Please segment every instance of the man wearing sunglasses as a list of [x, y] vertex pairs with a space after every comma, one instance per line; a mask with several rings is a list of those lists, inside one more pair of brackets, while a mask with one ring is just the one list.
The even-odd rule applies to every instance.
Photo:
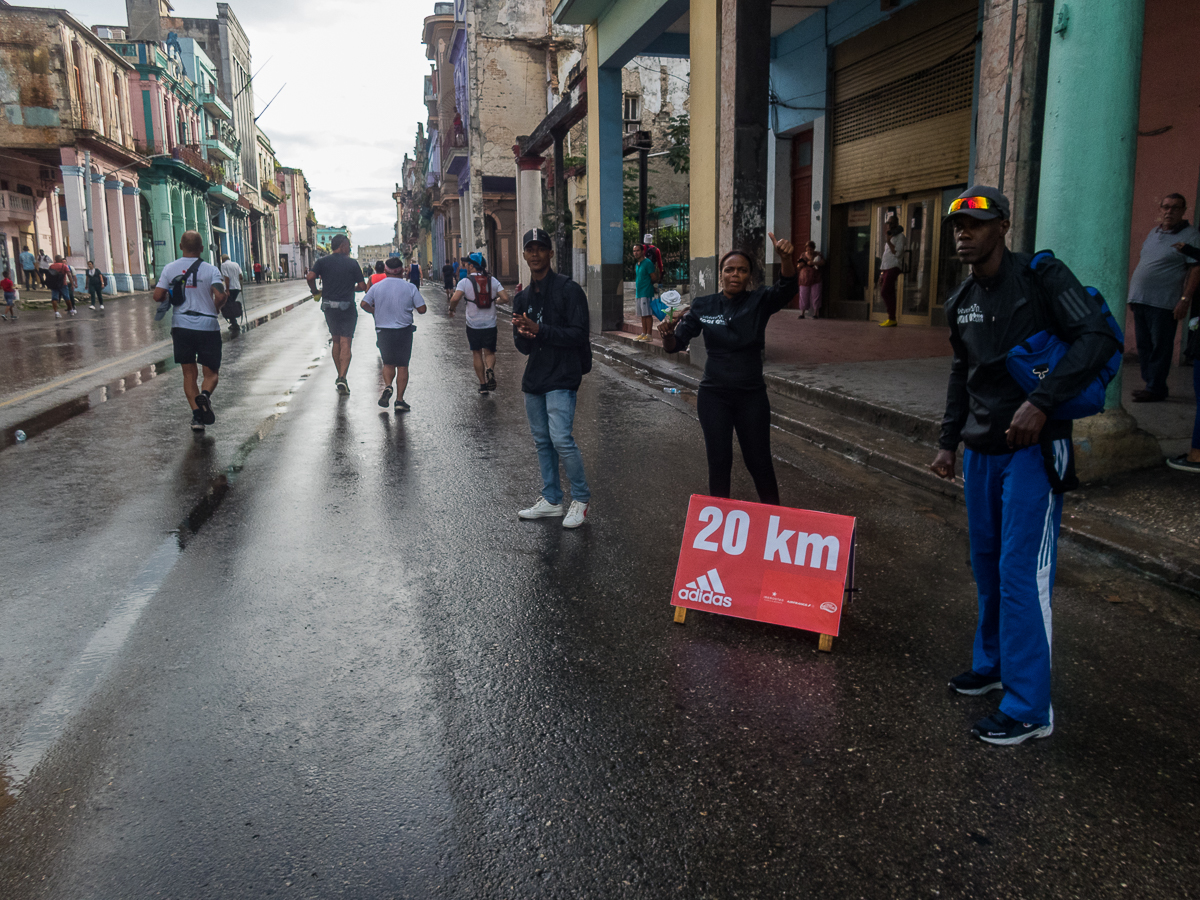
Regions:
[[[1074, 480], [1070, 420], [1049, 418], [1051, 412], [1090, 383], [1119, 348], [1096, 297], [1090, 296], [1063, 262], [1052, 259], [1031, 270], [1029, 255], [1011, 253], [1004, 242], [1011, 223], [1008, 198], [993, 188], [975, 185], [952, 203], [945, 223], [953, 230], [958, 257], [970, 266], [971, 275], [945, 304], [953, 356], [939, 449], [931, 468], [940, 477], [953, 481], [958, 444], [964, 442], [963, 467], [972, 567], [977, 584], [979, 613], [971, 668], [948, 683], [953, 692], [975, 696], [999, 689], [1006, 691], [997, 712], [977, 722], [971, 731], [983, 741], [1004, 746], [1051, 735], [1054, 725], [1050, 695], [1051, 603], [1062, 502], [1061, 489]], [[1010, 348], [1047, 328], [1071, 345], [1069, 352], [1028, 396], [1007, 370], [1005, 359]]]
[[1168, 397], [1167, 379], [1170, 370], [1178, 322], [1186, 317], [1200, 280], [1200, 265], [1174, 249], [1178, 243], [1193, 245], [1200, 243], [1200, 232], [1185, 219], [1186, 201], [1182, 195], [1172, 192], [1160, 202], [1159, 223], [1149, 234], [1143, 245], [1138, 263], [1130, 279], [1128, 301], [1134, 313], [1135, 333], [1141, 373], [1146, 388], [1133, 392], [1133, 402], [1160, 402]]

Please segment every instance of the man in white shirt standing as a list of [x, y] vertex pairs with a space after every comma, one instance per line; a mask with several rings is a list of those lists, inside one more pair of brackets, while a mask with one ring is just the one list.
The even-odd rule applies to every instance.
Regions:
[[881, 323], [881, 327], [893, 327], [897, 325], [897, 310], [896, 285], [902, 270], [903, 256], [907, 248], [907, 240], [897, 216], [893, 215], [887, 219], [883, 252], [881, 260], [880, 292], [887, 311], [887, 319]]
[[240, 330], [238, 315], [231, 314], [231, 309], [236, 308], [234, 301], [237, 301], [242, 289], [242, 280], [243, 273], [239, 264], [227, 255], [223, 255], [220, 270], [228, 297], [225, 305], [222, 310], [224, 316], [230, 324], [231, 334], [238, 334]]
[[[184, 378], [184, 393], [192, 412], [192, 431], [201, 433], [215, 421], [210, 398], [217, 385], [222, 353], [221, 333], [218, 315], [227, 298], [222, 273], [218, 268], [200, 258], [205, 244], [197, 231], [186, 231], [179, 242], [182, 257], [166, 265], [154, 290], [154, 301], [160, 304], [170, 296], [172, 304], [172, 334], [175, 362], [181, 366]], [[197, 386], [198, 364], [203, 370], [203, 383]], [[182, 293], [182, 302], [176, 302], [177, 296], [173, 296], [173, 288]], [[172, 284], [180, 278], [179, 285]]]
[[458, 303], [466, 299], [465, 314], [468, 343], [473, 356], [473, 366], [479, 382], [479, 394], [485, 394], [496, 389], [494, 369], [497, 343], [497, 327], [496, 302], [508, 302], [509, 296], [500, 283], [487, 271], [486, 262], [481, 253], [475, 252], [467, 256], [469, 275], [458, 282], [449, 304], [448, 317], [454, 317]]
[[379, 406], [386, 409], [393, 394], [393, 378], [396, 384], [395, 412], [409, 412], [412, 407], [403, 399], [408, 382], [408, 369], [411, 356], [414, 327], [412, 313], [425, 314], [427, 307], [424, 299], [415, 286], [407, 280], [403, 262], [399, 257], [391, 257], [385, 261], [385, 278], [371, 286], [360, 304], [361, 308], [374, 315], [378, 346], [382, 362], [384, 387], [378, 402]]

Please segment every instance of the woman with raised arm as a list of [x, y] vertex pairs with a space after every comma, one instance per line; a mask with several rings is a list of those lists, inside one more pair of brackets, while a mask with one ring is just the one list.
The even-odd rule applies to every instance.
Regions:
[[769, 235], [780, 259], [780, 280], [771, 286], [754, 288], [757, 264], [748, 252], [733, 249], [722, 257], [718, 268], [722, 292], [698, 298], [681, 320], [664, 320], [658, 327], [668, 354], [686, 349], [691, 340], [703, 333], [708, 356], [697, 398], [697, 409], [706, 447], [709, 473], [709, 495], [719, 497], [730, 497], [733, 454], [732, 439], [735, 430], [745, 463], [752, 477], [761, 503], [779, 505], [779, 494], [770, 451], [770, 409], [761, 361], [768, 319], [788, 304], [798, 290], [792, 243]]

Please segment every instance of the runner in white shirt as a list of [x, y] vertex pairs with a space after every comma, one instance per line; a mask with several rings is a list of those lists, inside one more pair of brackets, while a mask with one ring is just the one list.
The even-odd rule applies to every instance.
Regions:
[[[468, 343], [473, 355], [473, 366], [479, 382], [479, 394], [486, 394], [496, 388], [494, 369], [497, 340], [496, 302], [508, 302], [509, 296], [500, 282], [488, 273], [485, 258], [477, 251], [468, 256], [468, 276], [460, 280], [450, 300], [448, 316], [454, 317], [457, 305], [461, 300], [466, 299], [465, 315]], [[486, 306], [479, 302], [480, 293], [486, 293]]]
[[[155, 302], [162, 304], [170, 295], [173, 280], [186, 274], [183, 303], [172, 306], [172, 332], [175, 362], [181, 366], [184, 378], [184, 392], [192, 412], [192, 431], [201, 432], [215, 421], [210, 398], [217, 384], [222, 354], [220, 326], [218, 315], [227, 298], [220, 270], [200, 258], [205, 243], [197, 231], [186, 231], [181, 238], [180, 247], [183, 256], [165, 266], [153, 294]], [[197, 387], [198, 365], [203, 368], [203, 384]]]
[[223, 315], [230, 324], [231, 333], [236, 334], [240, 332], [240, 327], [237, 315], [231, 315], [229, 307], [234, 306], [242, 290], [242, 280], [243, 273], [239, 264], [227, 255], [223, 255], [220, 270], [228, 296], [226, 306], [223, 310]]
[[391, 257], [385, 261], [385, 278], [370, 287], [360, 304], [361, 308], [374, 315], [378, 345], [383, 365], [384, 387], [377, 405], [386, 409], [393, 394], [393, 379], [396, 384], [395, 412], [408, 412], [412, 407], [403, 399], [408, 382], [408, 369], [412, 350], [413, 313], [424, 315], [428, 308], [418, 289], [407, 280], [402, 260], [398, 257]]

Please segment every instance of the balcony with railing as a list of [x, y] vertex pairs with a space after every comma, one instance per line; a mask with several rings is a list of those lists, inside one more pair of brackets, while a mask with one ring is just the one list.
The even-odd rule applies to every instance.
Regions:
[[207, 180], [212, 183], [221, 183], [223, 179], [215, 167], [205, 160], [201, 153], [198, 145], [177, 145], [171, 152], [172, 159], [184, 164], [198, 172]]
[[260, 189], [264, 198], [276, 203], [282, 202], [284, 198], [282, 190], [278, 185], [273, 182], [264, 179], [260, 183]]
[[200, 100], [206, 111], [211, 115], [219, 119], [226, 121], [232, 120], [232, 111], [221, 96], [215, 90], [210, 92], [200, 92]]
[[211, 133], [204, 138], [204, 146], [209, 156], [221, 161], [237, 159], [241, 150], [241, 142], [231, 124], [223, 121], [212, 123]]
[[36, 207], [36, 201], [33, 197], [15, 192], [5, 191], [0, 191], [0, 208], [19, 217], [26, 217], [33, 219]]

